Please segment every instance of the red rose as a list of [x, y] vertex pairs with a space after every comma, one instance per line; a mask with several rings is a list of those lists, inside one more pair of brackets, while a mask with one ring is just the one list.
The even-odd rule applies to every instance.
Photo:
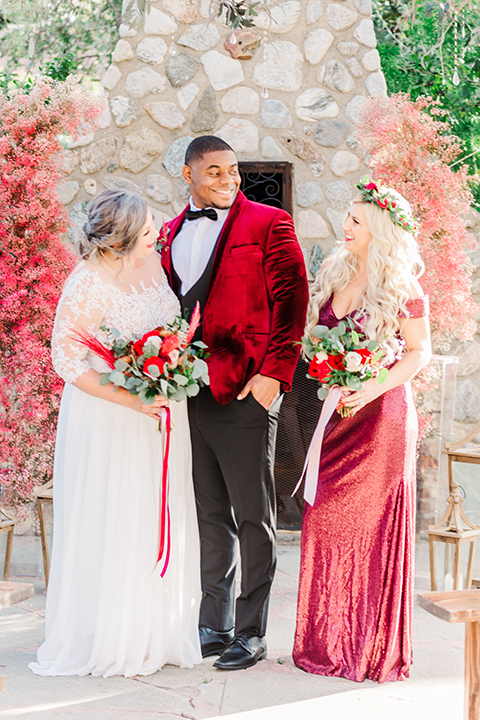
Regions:
[[317, 377], [320, 382], [327, 380], [331, 373], [331, 369], [327, 361], [323, 361], [317, 364]]
[[326, 361], [319, 362], [315, 357], [311, 362], [309, 368], [309, 374], [313, 377], [317, 378], [321, 382], [327, 380], [330, 374], [331, 369]]
[[391, 201], [390, 204], [391, 208], [394, 209], [396, 208], [397, 204], [395, 201]]
[[386, 209], [388, 205], [388, 200], [386, 199], [378, 199], [377, 202], [380, 207], [384, 209]]
[[378, 188], [376, 184], [372, 182], [370, 182], [364, 187], [368, 190], [374, 190], [378, 192]]
[[150, 337], [155, 336], [159, 336], [159, 333], [156, 329], [147, 333], [134, 344], [133, 348], [139, 357], [142, 354], [144, 345]]
[[374, 356], [375, 353], [370, 351], [366, 348], [359, 348], [361, 349], [356, 349], [355, 352], [362, 356], [362, 364], [366, 364], [366, 363], [370, 358]]
[[311, 376], [317, 378], [318, 378], [318, 364], [316, 359], [314, 358], [310, 363], [308, 371]]
[[344, 369], [343, 358], [341, 355], [329, 355], [328, 358], [328, 363], [331, 368], [335, 370], [340, 370]]
[[149, 357], [145, 362], [143, 368], [143, 372], [150, 372], [150, 368], [154, 366], [158, 368], [160, 374], [162, 373], [165, 363], [166, 362], [158, 357]]

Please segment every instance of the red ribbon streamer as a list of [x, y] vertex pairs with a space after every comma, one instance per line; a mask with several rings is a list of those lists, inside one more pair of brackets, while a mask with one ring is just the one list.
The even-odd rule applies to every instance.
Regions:
[[170, 557], [171, 538], [170, 527], [169, 491], [168, 472], [168, 464], [170, 444], [171, 422], [171, 412], [169, 407], [162, 408], [161, 415], [161, 423], [162, 441], [164, 440], [163, 466], [160, 502], [159, 553], [158, 554], [157, 563], [163, 560], [163, 565], [160, 575], [163, 578], [167, 570]]

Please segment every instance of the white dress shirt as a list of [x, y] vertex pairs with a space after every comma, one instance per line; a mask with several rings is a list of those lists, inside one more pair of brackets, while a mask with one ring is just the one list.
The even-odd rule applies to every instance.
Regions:
[[[202, 276], [209, 261], [220, 233], [228, 215], [230, 208], [224, 209], [214, 208], [219, 218], [215, 222], [206, 216], [193, 220], [185, 220], [180, 231], [175, 238], [172, 244], [172, 259], [175, 270], [182, 283], [180, 291], [182, 295], [186, 294]], [[194, 211], [201, 210], [195, 206], [192, 198], [190, 198], [190, 208]]]

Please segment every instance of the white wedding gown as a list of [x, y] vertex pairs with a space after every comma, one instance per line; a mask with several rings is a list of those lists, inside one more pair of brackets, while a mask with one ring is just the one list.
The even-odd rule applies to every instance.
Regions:
[[191, 474], [191, 453], [186, 403], [171, 403], [172, 428], [169, 461], [171, 530], [171, 559], [164, 579], [160, 578], [160, 565], [155, 568], [158, 546], [160, 490], [163, 458], [162, 444], [156, 421], [137, 412], [82, 392], [71, 383], [91, 367], [100, 372], [107, 369], [99, 358], [69, 338], [76, 327], [84, 328], [101, 340], [105, 337], [100, 325], [118, 329], [123, 339], [136, 339], [157, 326], [170, 322], [181, 310], [157, 262], [156, 271], [127, 292], [96, 269], [81, 266], [68, 278], [57, 312], [52, 349], [55, 368], [66, 382], [59, 413], [54, 472], [54, 533], [51, 568], [46, 607], [46, 639], [38, 651], [37, 662], [28, 665], [38, 675], [149, 675], [168, 663], [188, 668], [202, 661], [197, 627], [200, 598], [200, 565], [198, 532]]

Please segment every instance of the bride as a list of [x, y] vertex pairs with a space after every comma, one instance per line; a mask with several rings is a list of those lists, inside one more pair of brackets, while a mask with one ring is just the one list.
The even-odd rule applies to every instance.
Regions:
[[59, 413], [54, 470], [54, 534], [51, 571], [46, 604], [46, 638], [30, 668], [39, 675], [149, 675], [168, 663], [190, 668], [201, 661], [198, 631], [198, 614], [200, 597], [199, 548], [191, 472], [191, 454], [186, 403], [171, 403], [172, 429], [169, 460], [172, 543], [169, 568], [163, 580], [155, 564], [158, 545], [159, 493], [163, 459], [162, 443], [157, 428], [162, 406], [168, 401], [158, 398], [148, 406], [122, 388], [99, 385], [100, 373], [108, 370], [103, 361], [71, 338], [78, 331], [86, 331], [105, 343], [104, 326], [118, 329], [123, 340], [135, 340], [151, 329], [171, 322], [180, 312], [178, 300], [168, 286], [155, 247], [156, 234], [151, 213], [142, 197], [121, 189], [104, 191], [91, 203], [80, 252], [83, 258], [66, 282], [57, 312], [52, 342], [53, 367], [66, 382]]

